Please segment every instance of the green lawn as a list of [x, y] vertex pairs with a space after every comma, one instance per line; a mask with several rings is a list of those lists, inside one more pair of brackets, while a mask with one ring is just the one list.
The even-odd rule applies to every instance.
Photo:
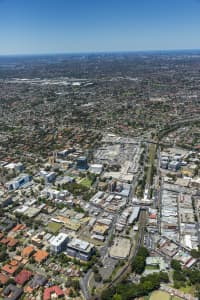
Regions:
[[159, 270], [159, 265], [154, 266], [152, 265], [148, 265], [147, 267], [146, 265], [146, 270]]
[[54, 234], [57, 233], [58, 233], [58, 232], [62, 227], [63, 225], [59, 223], [53, 222], [52, 222], [48, 224], [48, 231]]
[[171, 298], [173, 299], [171, 300], [181, 300], [183, 299], [176, 296], [175, 296]]
[[170, 295], [166, 292], [160, 291], [156, 291], [152, 293], [150, 297], [150, 300], [170, 300]]
[[182, 292], [194, 295], [195, 293], [195, 287], [193, 286], [188, 286], [184, 287], [181, 287], [180, 289]]
[[90, 188], [92, 185], [92, 181], [88, 178], [84, 178], [84, 179], [80, 181], [80, 184], [88, 188]]

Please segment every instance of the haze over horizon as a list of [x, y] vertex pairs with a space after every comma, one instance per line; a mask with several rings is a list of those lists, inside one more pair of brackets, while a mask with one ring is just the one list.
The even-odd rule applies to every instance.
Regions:
[[166, 1], [156, 0], [103, 0], [99, 1], [89, 0], [65, 1], [67, 0], [0, 0], [0, 55], [68, 53], [93, 52], [105, 52], [166, 50], [189, 49], [200, 49], [200, 40], [199, 36], [200, 22], [199, 14], [200, 12], [200, 0], [170, 0]]

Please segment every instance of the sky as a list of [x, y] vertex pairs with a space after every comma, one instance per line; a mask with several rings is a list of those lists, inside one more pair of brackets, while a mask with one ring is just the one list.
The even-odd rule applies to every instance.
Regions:
[[88, 52], [138, 51], [143, 50], [200, 49], [200, 0], [0, 0], [0, 55], [19, 54], [34, 54]]

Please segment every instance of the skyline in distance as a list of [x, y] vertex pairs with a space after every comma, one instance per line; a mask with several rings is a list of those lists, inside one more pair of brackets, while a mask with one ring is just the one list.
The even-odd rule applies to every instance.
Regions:
[[75, 0], [0, 0], [0, 55], [68, 53], [101, 52], [140, 51], [163, 50], [192, 49], [200, 49], [200, 40], [199, 36], [200, 22], [200, 0], [122, 0]]

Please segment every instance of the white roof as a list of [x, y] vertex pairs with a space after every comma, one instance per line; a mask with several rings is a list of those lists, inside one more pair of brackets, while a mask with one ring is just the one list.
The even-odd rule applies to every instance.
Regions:
[[51, 238], [50, 240], [50, 244], [53, 246], [58, 246], [68, 238], [68, 235], [64, 233], [59, 233], [58, 235]]

